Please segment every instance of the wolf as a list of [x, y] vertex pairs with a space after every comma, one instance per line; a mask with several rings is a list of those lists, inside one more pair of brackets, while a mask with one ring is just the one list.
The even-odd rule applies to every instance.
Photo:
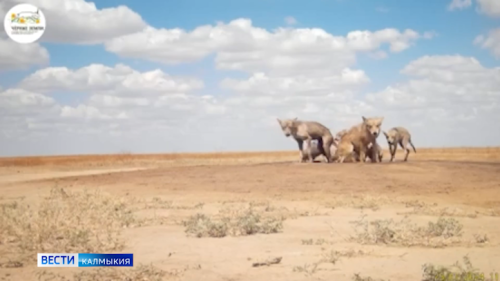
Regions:
[[338, 162], [343, 163], [346, 157], [351, 156], [355, 152], [358, 156], [361, 162], [366, 162], [367, 153], [371, 153], [372, 162], [377, 162], [377, 151], [379, 147], [376, 142], [376, 140], [380, 133], [382, 123], [385, 117], [379, 117], [367, 118], [362, 116], [363, 123], [351, 127], [348, 131], [341, 139], [337, 150]]
[[410, 150], [407, 145], [410, 144], [416, 154], [416, 150], [411, 140], [411, 136], [408, 130], [403, 127], [393, 127], [387, 132], [383, 132], [387, 140], [389, 147], [391, 155], [390, 161], [393, 163], [398, 143], [406, 152], [405, 156], [404, 161], [407, 161]]
[[[378, 160], [378, 162], [382, 162], [383, 156], [383, 151], [379, 144], [377, 143], [375, 143], [375, 145], [370, 144], [368, 149], [367, 152], [367, 157], [370, 158], [370, 159], [373, 163], [374, 161], [373, 157], [376, 156], [376, 160]], [[375, 147], [375, 151], [374, 149]]]
[[340, 142], [340, 141], [342, 138], [348, 131], [347, 129], [344, 129], [340, 131], [335, 134], [335, 138], [334, 139], [337, 143]]
[[347, 159], [347, 162], [352, 162], [356, 161], [359, 157], [357, 157], [357, 155], [354, 150], [354, 146], [352, 142], [347, 141], [343, 141], [341, 140], [338, 145], [336, 152], [332, 158], [335, 162], [340, 163], [344, 163]]
[[[354, 143], [344, 142], [338, 145], [337, 151], [340, 151], [334, 155], [333, 159], [337, 162], [341, 163], [346, 162], [360, 162], [360, 158], [358, 154], [354, 150]], [[371, 144], [369, 144], [366, 155], [365, 159], [369, 158], [373, 162], [382, 162], [383, 156], [383, 151], [380, 145], [376, 144], [376, 150], [374, 150], [374, 146]], [[374, 155], [377, 156], [374, 161]]]
[[[297, 141], [301, 155], [300, 162], [304, 158], [303, 143], [306, 142], [308, 148], [312, 148], [311, 141], [317, 139], [318, 143], [317, 147], [320, 151], [327, 159], [328, 164], [332, 162], [332, 157], [330, 147], [335, 144], [331, 131], [325, 126], [318, 122], [314, 121], [301, 121], [296, 118], [292, 119], [285, 119], [283, 120], [277, 119], [286, 137], [292, 136]], [[313, 163], [312, 151], [308, 149], [308, 153], [309, 162]]]
[[341, 142], [342, 138], [347, 134], [348, 130], [349, 129], [343, 129], [335, 134], [334, 140], [337, 144], [337, 148], [335, 153], [333, 155], [332, 159], [334, 162], [341, 163], [347, 160], [348, 162], [352, 162], [356, 160], [356, 155], [354, 151], [353, 145], [349, 142]]
[[[320, 150], [318, 147], [318, 142], [314, 140], [310, 142], [312, 146], [311, 149], [311, 153], [313, 160], [314, 161], [318, 156], [322, 155]], [[307, 142], [304, 142], [303, 147], [303, 152], [299, 154], [302, 160], [301, 162], [306, 162], [308, 158], [308, 151], [309, 147], [307, 146]], [[330, 153], [332, 156], [335, 155], [337, 148], [337, 142], [336, 142], [330, 146]]]

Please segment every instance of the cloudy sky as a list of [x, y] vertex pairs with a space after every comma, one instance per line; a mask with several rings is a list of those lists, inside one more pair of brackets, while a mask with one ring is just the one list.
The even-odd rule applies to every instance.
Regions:
[[417, 1], [383, 0], [205, 0], [159, 1], [117, 0], [89, 2], [82, 0], [1, 0], [0, 8], [2, 18], [13, 5], [22, 2], [34, 4], [43, 11], [47, 20], [47, 30], [38, 43], [21, 45], [10, 40], [2, 29], [0, 39], [0, 156], [130, 152], [135, 153], [205, 151], [297, 149], [295, 142], [283, 135], [275, 118], [295, 118], [321, 121], [334, 133], [361, 122], [361, 116], [384, 116], [383, 130], [402, 125], [411, 131], [415, 147], [472, 146], [500, 146], [500, 0], [455, 0]]

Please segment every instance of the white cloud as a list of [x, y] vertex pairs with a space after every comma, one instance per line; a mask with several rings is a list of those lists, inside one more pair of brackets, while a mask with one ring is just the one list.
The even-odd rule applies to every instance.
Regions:
[[448, 10], [464, 9], [470, 7], [472, 4], [472, 0], [452, 0], [452, 1], [448, 6]]
[[[496, 0], [476, 0], [478, 5], [477, 12], [494, 18], [496, 17], [500, 17], [500, 1]], [[472, 6], [472, 0], [452, 0], [448, 5], [448, 10], [452, 11], [455, 10], [459, 10], [466, 9]]]
[[31, 92], [21, 89], [7, 89], [6, 91], [0, 92], [0, 107], [2, 110], [2, 114], [16, 114], [23, 110], [29, 110], [21, 113], [26, 114], [32, 111], [49, 107], [55, 105], [55, 101], [51, 98], [40, 94]]
[[494, 57], [495, 57], [500, 60], [500, 28], [496, 28], [498, 29], [491, 30], [488, 34], [489, 35], [480, 35], [475, 38], [474, 43], [475, 45], [479, 45], [481, 48], [490, 50]]
[[229, 79], [222, 80], [220, 84], [222, 88], [229, 89], [238, 92], [242, 92], [251, 95], [279, 95], [283, 96], [306, 95], [323, 95], [332, 91], [340, 91], [353, 88], [371, 81], [362, 70], [352, 70], [347, 68], [337, 75], [313, 77], [304, 75], [281, 77], [270, 77], [263, 73], [255, 73], [249, 78], [245, 80]]
[[75, 70], [71, 70], [65, 67], [51, 67], [39, 70], [29, 76], [20, 82], [20, 86], [26, 89], [35, 90], [42, 92], [66, 91], [77, 92], [88, 92], [105, 95], [135, 96], [162, 95], [170, 93], [187, 92], [194, 90], [203, 88], [203, 82], [197, 79], [178, 77], [172, 77], [158, 69], [141, 73], [123, 64], [118, 64], [114, 67], [110, 67], [99, 64], [94, 64]]
[[295, 18], [291, 16], [286, 16], [284, 20], [287, 25], [294, 25], [298, 23], [298, 22]]
[[479, 5], [479, 11], [482, 13], [487, 15], [491, 17], [500, 17], [500, 1], [496, 0], [477, 0], [477, 1]]
[[122, 57], [139, 58], [169, 64], [197, 61], [212, 53], [216, 54], [215, 62], [218, 69], [241, 70], [247, 72], [270, 72], [283, 74], [287, 73], [324, 70], [329, 71], [335, 70], [339, 71], [355, 63], [355, 52], [376, 51], [384, 44], [389, 44], [391, 52], [400, 52], [410, 47], [415, 41], [425, 37], [410, 29], [401, 32], [395, 29], [386, 29], [374, 32], [368, 31], [355, 31], [348, 33], [346, 37], [333, 35], [320, 28], [303, 28], [299, 29], [285, 28], [279, 28], [271, 32], [253, 25], [250, 19], [237, 19], [227, 23], [219, 23], [213, 26], [209, 25], [200, 26], [191, 31], [187, 31], [180, 29], [157, 29], [150, 27], [143, 31], [113, 39], [106, 43], [106, 49]]
[[[474, 58], [456, 55], [452, 56], [424, 56], [408, 64], [401, 72], [412, 78], [407, 82], [390, 86], [380, 92], [367, 94], [366, 100], [389, 116], [398, 116], [398, 118], [388, 118], [393, 126], [415, 123], [423, 124], [422, 128], [414, 127], [421, 136], [417, 137], [422, 141], [433, 142], [455, 144], [495, 145], [495, 139], [500, 139], [500, 124], [496, 121], [500, 119], [500, 68], [485, 68]], [[444, 140], [435, 140], [439, 136]], [[482, 139], [476, 139], [479, 134]]]
[[6, 71], [27, 69], [28, 67], [35, 66], [43, 66], [49, 64], [49, 55], [48, 51], [37, 43], [31, 44], [20, 44], [13, 41], [9, 38], [5, 38], [4, 36], [0, 36], [0, 50], [2, 50], [0, 53], [0, 72]]
[[90, 119], [102, 119], [106, 120], [113, 119], [127, 119], [127, 115], [125, 112], [121, 112], [115, 115], [111, 115], [103, 114], [98, 108], [91, 106], [81, 104], [75, 107], [67, 106], [62, 106], [60, 116], [64, 118]]
[[[202, 96], [194, 95], [190, 92], [203, 88], [203, 83], [199, 80], [187, 77], [173, 77], [159, 70], [140, 72], [121, 64], [112, 67], [96, 64], [78, 69], [70, 69], [63, 67], [51, 67], [39, 70], [25, 78], [16, 87], [0, 93], [0, 108], [2, 112], [0, 119], [5, 137], [9, 139], [19, 139], [32, 140], [42, 132], [52, 132], [55, 138], [71, 138], [77, 135], [89, 136], [95, 134], [101, 134], [105, 137], [126, 135], [128, 137], [135, 136], [139, 133], [146, 131], [145, 135], [155, 135], [164, 128], [176, 125], [174, 129], [182, 131], [181, 127], [196, 119], [206, 120], [212, 116], [219, 116], [225, 113], [226, 107], [216, 99], [208, 95]], [[61, 92], [65, 95], [70, 96], [77, 92], [87, 94], [87, 98], [76, 105], [65, 105], [56, 101], [48, 95], [55, 92]], [[38, 114], [28, 122], [26, 118]], [[113, 124], [112, 130], [106, 124]], [[50, 134], [44, 140], [50, 139]]]
[[[31, 0], [29, 3], [36, 6], [42, 10], [48, 23], [44, 34], [40, 40], [61, 43], [88, 44], [99, 44], [112, 38], [140, 31], [147, 26], [139, 14], [122, 5], [121, 6], [98, 10], [93, 2], [87, 2], [83, 0]], [[20, 3], [26, 3], [22, 0], [3, 0], [0, 4], [0, 14], [3, 15], [12, 7]]]

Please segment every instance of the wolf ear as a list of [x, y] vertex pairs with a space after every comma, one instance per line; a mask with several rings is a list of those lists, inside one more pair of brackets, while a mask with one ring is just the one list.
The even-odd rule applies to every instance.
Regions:
[[282, 124], [282, 122], [278, 117], [277, 119], [278, 123], [281, 124]]
[[362, 117], [363, 122], [366, 122], [367, 119], [363, 116]]
[[383, 133], [387, 138], [388, 136], [388, 135], [384, 130]]
[[384, 119], [384, 117], [379, 117], [379, 122], [382, 123]]

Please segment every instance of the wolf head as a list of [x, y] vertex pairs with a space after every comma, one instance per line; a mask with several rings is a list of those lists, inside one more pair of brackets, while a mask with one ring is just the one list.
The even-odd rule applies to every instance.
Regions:
[[395, 132], [392, 130], [391, 129], [388, 133], [384, 132], [383, 132], [385, 136], [387, 141], [389, 144], [393, 144], [395, 141]]
[[341, 140], [343, 136], [347, 134], [347, 130], [345, 129], [340, 131], [335, 135], [334, 139], [335, 141], [340, 142], [340, 140]]
[[293, 118], [295, 119], [286, 119], [282, 120], [278, 119], [277, 120], [280, 125], [282, 130], [286, 137], [289, 137], [293, 132], [296, 128], [295, 123], [297, 120], [297, 118]]
[[381, 127], [384, 117], [365, 118], [363, 115], [362, 119], [367, 131], [374, 137], [377, 138], [381, 130]]

